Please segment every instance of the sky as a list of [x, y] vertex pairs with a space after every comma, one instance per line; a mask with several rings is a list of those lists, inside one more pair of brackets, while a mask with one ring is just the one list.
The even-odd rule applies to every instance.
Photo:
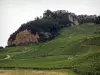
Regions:
[[21, 25], [22, 24], [27, 22], [31, 20], [35, 20], [33, 19], [38, 16], [42, 16], [43, 12], [48, 9], [53, 10], [51, 11], [62, 10], [67, 10], [74, 13], [78, 15], [82, 14], [95, 15], [93, 14], [100, 15], [100, 0], [0, 0], [0, 46], [7, 46], [7, 43], [8, 39], [12, 33], [16, 31]]

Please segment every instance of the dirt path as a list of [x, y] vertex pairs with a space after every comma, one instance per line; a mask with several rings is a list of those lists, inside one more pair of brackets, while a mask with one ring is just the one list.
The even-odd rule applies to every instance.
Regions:
[[10, 58], [10, 55], [6, 55], [6, 57], [1, 59], [0, 60], [5, 60]]
[[9, 59], [10, 57], [10, 55], [6, 55], [8, 56], [5, 58], [3, 59]]
[[53, 71], [42, 71], [30, 70], [0, 70], [0, 75], [69, 75], [66, 73]]

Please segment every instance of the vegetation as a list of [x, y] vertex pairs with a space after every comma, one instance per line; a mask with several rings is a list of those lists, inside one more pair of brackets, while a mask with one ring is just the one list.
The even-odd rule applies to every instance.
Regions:
[[100, 24], [100, 16], [98, 16], [95, 21], [96, 24]]
[[42, 70], [0, 70], [0, 74], [7, 75], [76, 75], [78, 74], [74, 74], [72, 71], [68, 70], [44, 70], [46, 71]]
[[[92, 23], [84, 23], [86, 24], [77, 25], [79, 26], [66, 27], [60, 30], [60, 35], [58, 35], [55, 39], [47, 41], [48, 42], [42, 42], [38, 44], [34, 45], [23, 46], [9, 47], [6, 48], [0, 52], [0, 56], [1, 56], [3, 60], [0, 60], [0, 68], [5, 69], [5, 68], [8, 69], [29, 69], [46, 70], [64, 69], [69, 69], [76, 73], [80, 75], [100, 75], [100, 41], [100, 34], [98, 33], [100, 28], [100, 25], [99, 25]], [[11, 57], [7, 59], [4, 59], [8, 54]], [[74, 75], [73, 73], [72, 75]]]
[[[17, 34], [21, 33], [23, 31], [27, 30], [31, 32], [31, 33], [35, 35], [35, 34], [39, 34], [37, 35], [41, 38], [38, 39], [39, 42], [42, 42], [50, 40], [55, 38], [57, 38], [55, 37], [59, 35], [59, 31], [63, 28], [65, 27], [69, 27], [75, 25], [86, 23], [91, 22], [95, 22], [96, 16], [97, 15], [76, 15], [73, 13], [63, 10], [53, 11], [47, 10], [43, 13], [43, 17], [39, 17], [41, 18], [37, 17], [35, 20], [31, 21], [30, 21], [21, 25], [20, 28], [11, 35], [8, 41], [8, 46], [13, 46], [17, 45], [11, 42], [16, 41]], [[19, 41], [18, 39], [17, 41]], [[18, 45], [20, 45], [19, 43]]]
[[[34, 21], [30, 21], [25, 24], [22, 24], [20, 28], [15, 32], [11, 35], [8, 41], [12, 40], [13, 42], [16, 38], [16, 35], [20, 32], [26, 30], [32, 31], [30, 32], [33, 34], [34, 34], [38, 33], [41, 38], [40, 37], [39, 41], [45, 41], [53, 38], [58, 35], [58, 31], [62, 28], [64, 27], [68, 27], [70, 25], [68, 24], [72, 22], [68, 19], [68, 15], [69, 13], [61, 11], [63, 10], [53, 12], [49, 10], [46, 11], [45, 11], [42, 18], [37, 17]], [[45, 38], [44, 35], [45, 37], [45, 32], [47, 32], [53, 35], [51, 36], [49, 37], [51, 38]]]
[[0, 45], [0, 49], [3, 49], [2, 45], [1, 47]]

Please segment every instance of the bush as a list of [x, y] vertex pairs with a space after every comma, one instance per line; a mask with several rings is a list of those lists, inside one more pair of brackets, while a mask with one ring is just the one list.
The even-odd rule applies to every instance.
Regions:
[[100, 17], [99, 15], [96, 19], [95, 23], [98, 24], [100, 24]]
[[0, 45], [0, 49], [3, 49], [2, 45], [1, 47]]

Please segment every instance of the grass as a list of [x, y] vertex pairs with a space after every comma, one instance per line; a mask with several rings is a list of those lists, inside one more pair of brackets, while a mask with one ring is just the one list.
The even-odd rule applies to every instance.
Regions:
[[76, 75], [78, 74], [74, 74], [71, 70], [67, 70], [63, 69], [65, 70], [0, 70], [0, 75]]
[[[75, 72], [79, 74], [82, 74], [89, 75], [89, 73], [91, 73], [100, 74], [100, 55], [100, 34], [95, 33], [98, 32], [100, 28], [100, 25], [92, 24], [93, 23], [89, 23], [85, 24], [82, 24], [82, 25], [65, 28], [64, 28], [60, 31], [60, 35], [58, 36], [54, 39], [53, 40], [42, 43], [40, 43], [37, 45], [21, 46], [5, 48], [4, 50], [0, 50], [0, 56], [1, 59], [5, 57], [3, 56], [10, 55], [10, 59], [4, 60], [0, 60], [0, 68], [16, 68], [21, 69], [19, 68], [28, 69], [37, 69], [41, 70], [48, 69], [54, 69], [52, 70], [59, 69], [71, 69]], [[74, 75], [73, 73], [72, 75]]]
[[6, 55], [2, 54], [0, 55], [0, 59], [2, 59], [6, 58]]

